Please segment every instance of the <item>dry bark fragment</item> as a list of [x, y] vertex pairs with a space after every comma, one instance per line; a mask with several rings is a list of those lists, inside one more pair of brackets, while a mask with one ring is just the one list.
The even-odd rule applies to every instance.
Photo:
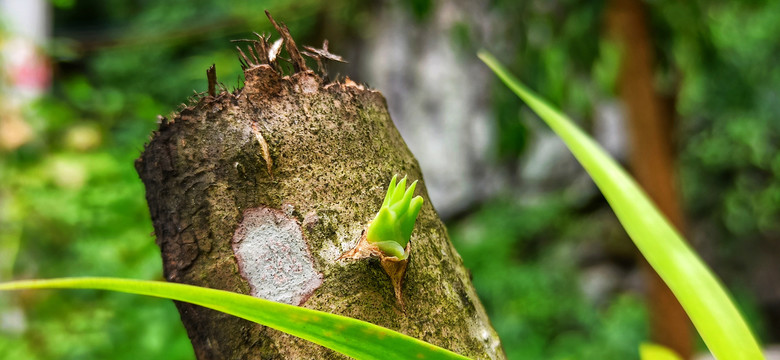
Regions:
[[[388, 256], [375, 245], [369, 242], [366, 236], [368, 230], [363, 230], [360, 239], [355, 247], [341, 255], [337, 260], [362, 260], [372, 258], [379, 258], [381, 266], [390, 279], [393, 286], [396, 299], [402, 311], [405, 310], [405, 303], [403, 299], [403, 280], [409, 260], [408, 256], [404, 259], [400, 259], [394, 256]], [[405, 254], [410, 254], [411, 246], [411, 241], [405, 248]], [[370, 222], [366, 225], [366, 229], [370, 226]]]
[[216, 94], [216, 75], [215, 64], [212, 64], [207, 70], [208, 92], [209, 96], [215, 96]]
[[287, 27], [284, 23], [278, 24], [272, 17], [268, 11], [265, 12], [269, 20], [277, 31], [279, 32], [284, 40], [286, 48], [289, 54], [293, 64], [295, 72], [300, 72], [308, 70], [302, 57]]

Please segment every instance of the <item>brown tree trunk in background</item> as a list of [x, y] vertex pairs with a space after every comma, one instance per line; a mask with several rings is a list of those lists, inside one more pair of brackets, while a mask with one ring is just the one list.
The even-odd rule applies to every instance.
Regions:
[[[280, 65], [267, 55], [269, 44], [263, 39], [250, 45], [256, 50], [242, 53], [246, 85], [233, 93], [216, 91], [212, 79], [209, 93], [161, 125], [135, 165], [146, 187], [147, 199], [164, 262], [165, 277], [170, 281], [227, 290], [365, 320], [478, 359], [504, 359], [504, 354], [462, 263], [429, 199], [418, 164], [391, 121], [383, 94], [348, 81], [327, 84], [304, 64], [288, 34], [285, 43], [296, 71], [288, 77], [279, 73]], [[185, 303], [176, 304], [199, 359], [341, 359], [346, 357], [309, 342], [248, 321]], [[408, 175], [411, 180], [422, 180], [417, 188], [425, 201], [411, 240], [411, 256], [403, 286], [404, 309], [398, 305], [390, 280], [376, 260], [336, 260], [357, 243], [364, 228], [380, 207], [388, 184], [394, 174]]]
[[[631, 169], [638, 181], [664, 214], [680, 231], [684, 233], [684, 222], [677, 194], [673, 148], [671, 141], [670, 126], [674, 115], [673, 108], [666, 106], [654, 88], [654, 74], [652, 42], [648, 32], [644, 7], [640, 0], [610, 0], [607, 12], [607, 23], [610, 35], [620, 45], [623, 55], [619, 78], [619, 93], [626, 106], [630, 125], [630, 138], [632, 146], [630, 160]], [[648, 303], [650, 314], [652, 340], [674, 350], [684, 358], [690, 358], [692, 351], [692, 338], [690, 321], [675, 297], [651, 267], [645, 263], [648, 285]]]

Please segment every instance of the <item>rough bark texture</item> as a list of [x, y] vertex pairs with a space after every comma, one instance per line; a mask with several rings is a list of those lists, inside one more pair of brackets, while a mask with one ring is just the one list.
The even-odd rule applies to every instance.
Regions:
[[[465, 269], [428, 197], [418, 164], [391, 121], [383, 95], [351, 82], [323, 84], [320, 76], [304, 68], [290, 76], [281, 76], [274, 64], [253, 63], [243, 52], [246, 81], [243, 89], [206, 96], [162, 123], [136, 165], [147, 191], [147, 199], [164, 262], [164, 270], [167, 280], [248, 294], [368, 321], [424, 340], [472, 358], [505, 358], [496, 334], [492, 328]], [[176, 304], [199, 359], [274, 359], [345, 358], [320, 346], [241, 319], [185, 303]], [[403, 286], [405, 312], [397, 303], [390, 280], [375, 259], [353, 261], [336, 259], [356, 244], [364, 228], [378, 210], [392, 174], [408, 175], [411, 180], [419, 180], [418, 193], [426, 200], [411, 239], [411, 256]]]

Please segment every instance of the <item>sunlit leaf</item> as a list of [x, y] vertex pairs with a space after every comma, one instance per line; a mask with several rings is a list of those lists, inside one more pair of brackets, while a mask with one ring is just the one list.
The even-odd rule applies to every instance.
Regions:
[[683, 360], [680, 356], [673, 351], [663, 346], [655, 344], [648, 343], [644, 343], [640, 345], [639, 353], [640, 351], [640, 360]]
[[63, 288], [78, 289], [102, 289], [165, 298], [192, 303], [246, 319], [308, 340], [356, 359], [468, 359], [460, 355], [377, 325], [351, 318], [290, 305], [278, 303], [237, 293], [182, 284], [152, 281], [110, 278], [61, 278], [63, 279], [35, 280], [0, 283], [0, 290], [41, 289]]
[[503, 68], [493, 56], [483, 51], [478, 55], [496, 74], [499, 78], [545, 121], [565, 143], [592, 178], [607, 200], [625, 229], [643, 255], [668, 286], [680, 302], [713, 355], [719, 359], [764, 359], [760, 349], [750, 330], [726, 292], [712, 273], [659, 211], [635, 182], [597, 143], [579, 129], [565, 116], [551, 107], [523, 85]]

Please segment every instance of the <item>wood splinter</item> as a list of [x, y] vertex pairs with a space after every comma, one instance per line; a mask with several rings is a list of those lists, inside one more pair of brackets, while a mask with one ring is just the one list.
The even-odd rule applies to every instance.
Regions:
[[206, 71], [207, 75], [208, 87], [208, 93], [211, 97], [216, 95], [216, 88], [217, 80], [216, 73], [215, 64], [212, 64]]
[[303, 47], [307, 50], [302, 52], [303, 54], [312, 58], [317, 62], [320, 72], [325, 82], [328, 82], [328, 73], [326, 65], [323, 60], [329, 60], [344, 63], [348, 63], [341, 56], [330, 53], [328, 49], [329, 44], [327, 38], [323, 42], [322, 48], [320, 49], [304, 45]]
[[262, 152], [262, 156], [266, 163], [267, 170], [272, 180], [274, 178], [272, 170], [273, 164], [270, 154], [270, 149], [268, 144], [260, 131], [255, 123], [252, 123], [252, 130], [255, 136], [257, 141], [261, 147]]
[[266, 9], [265, 12], [269, 20], [277, 31], [279, 32], [284, 40], [286, 48], [291, 60], [296, 73], [309, 70], [306, 65], [287, 27], [284, 23], [277, 23]]

